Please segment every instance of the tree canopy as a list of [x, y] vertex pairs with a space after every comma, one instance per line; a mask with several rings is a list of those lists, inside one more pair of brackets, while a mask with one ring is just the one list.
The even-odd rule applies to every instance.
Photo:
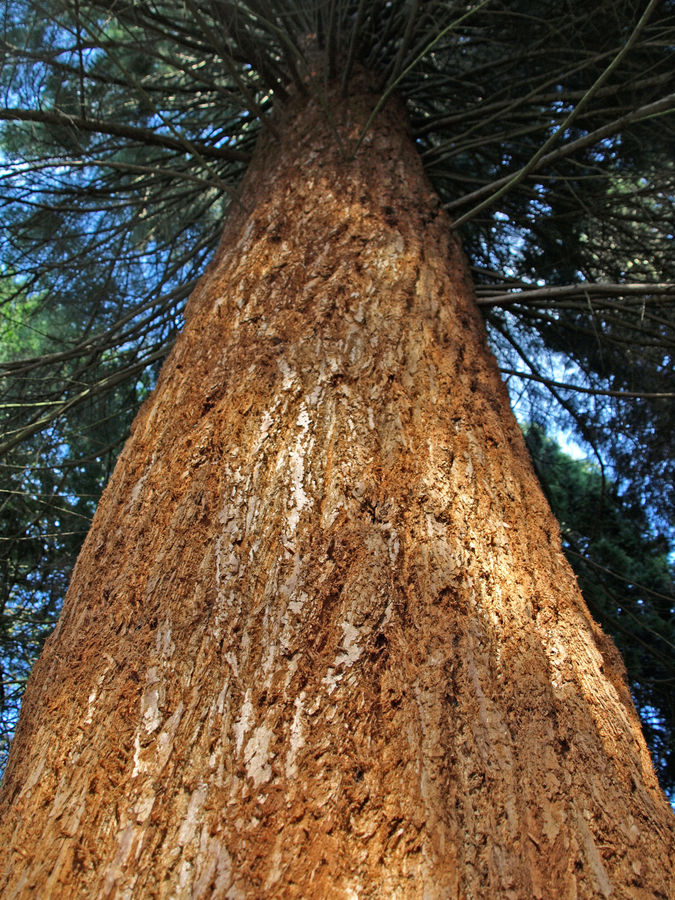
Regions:
[[[28, 648], [23, 673], [40, 639], [10, 636], [51, 621], [88, 520], [134, 410], [148, 391], [181, 323], [183, 304], [218, 243], [224, 217], [262, 129], [274, 136], [277, 118], [292, 95], [324, 96], [327, 83], [339, 82], [347, 93], [356, 68], [369, 72], [381, 103], [394, 94], [404, 103], [426, 172], [457, 227], [470, 260], [490, 339], [521, 419], [570, 433], [595, 461], [569, 496], [613, 498], [604, 509], [626, 542], [634, 531], [633, 560], [642, 552], [640, 541], [662, 541], [635, 574], [598, 538], [597, 523], [559, 502], [555, 509], [585, 540], [567, 544], [589, 572], [610, 571], [613, 587], [601, 596], [584, 580], [588, 600], [626, 655], [639, 706], [666, 727], [665, 695], [674, 675], [662, 660], [672, 648], [673, 599], [666, 558], [673, 503], [675, 264], [671, 248], [675, 224], [673, 151], [675, 95], [671, 92], [675, 19], [671, 0], [460, 2], [453, 0], [158, 0], [103, 2], [95, 0], [6, 0], [2, 15], [2, 98], [0, 102], [0, 199], [4, 226], [0, 235], [0, 375], [3, 628], [16, 659]], [[565, 467], [545, 442], [539, 443], [541, 475]], [[346, 157], [359, 152], [359, 140], [341, 147]], [[659, 632], [658, 661], [648, 633]]]
[[673, 619], [673, 567], [669, 560], [669, 541], [662, 535], [655, 534], [641, 505], [619, 494], [616, 483], [606, 480], [597, 463], [575, 459], [566, 453], [537, 426], [526, 428], [526, 442], [536, 470], [552, 509], [561, 524], [563, 548], [577, 576], [584, 597], [593, 615], [613, 637], [624, 658], [634, 699], [641, 714], [644, 730], [663, 784], [673, 796], [675, 783], [675, 709], [672, 687], [675, 676], [675, 623]]

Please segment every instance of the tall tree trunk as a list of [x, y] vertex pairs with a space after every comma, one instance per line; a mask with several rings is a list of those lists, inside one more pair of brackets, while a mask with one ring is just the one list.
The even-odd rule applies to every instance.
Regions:
[[297, 103], [277, 124], [281, 139], [260, 144], [214, 263], [189, 302], [185, 328], [133, 428], [78, 562], [61, 619], [31, 678], [3, 792], [4, 897], [217, 898], [544, 898], [672, 896], [673, 816], [658, 788], [616, 651], [590, 617], [561, 551], [558, 528], [540, 492], [477, 313], [464, 258], [423, 172], [399, 107], [387, 106], [352, 161], [339, 150], [355, 143], [375, 99], [363, 88], [348, 101]]

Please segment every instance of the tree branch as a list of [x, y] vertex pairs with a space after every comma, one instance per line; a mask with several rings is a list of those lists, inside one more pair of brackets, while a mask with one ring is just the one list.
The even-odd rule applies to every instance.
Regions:
[[[81, 131], [115, 136], [152, 146], [158, 146], [174, 150], [186, 151], [186, 147], [180, 139], [160, 133], [148, 128], [144, 128], [103, 120], [71, 115], [57, 110], [39, 110], [8, 108], [0, 108], [0, 120], [18, 120], [72, 128]], [[191, 146], [195, 147], [201, 155], [209, 158], [247, 163], [250, 158], [248, 153], [228, 147], [212, 147], [201, 142], [190, 141]]]
[[567, 298], [577, 296], [586, 297], [591, 296], [614, 297], [624, 296], [628, 297], [635, 296], [642, 298], [648, 295], [675, 295], [675, 283], [629, 284], [592, 283], [586, 284], [531, 288], [492, 294], [489, 288], [483, 290], [477, 288], [477, 305], [481, 307], [508, 306], [515, 303], [524, 304], [530, 304], [533, 300]]

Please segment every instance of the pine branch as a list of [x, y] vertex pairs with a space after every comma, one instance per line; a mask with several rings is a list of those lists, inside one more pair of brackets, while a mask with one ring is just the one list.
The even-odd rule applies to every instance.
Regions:
[[457, 200], [446, 203], [443, 208], [448, 211], [464, 206], [468, 203], [489, 196], [484, 200], [454, 221], [455, 228], [459, 228], [518, 184], [528, 175], [547, 167], [561, 159], [572, 155], [581, 149], [598, 143], [604, 139], [621, 132], [627, 125], [663, 114], [675, 108], [675, 92], [628, 113], [576, 140], [565, 144], [560, 148], [542, 156], [538, 152], [528, 164], [512, 175], [504, 176]]
[[[66, 127], [78, 131], [109, 135], [122, 138], [141, 145], [162, 147], [186, 153], [186, 147], [183, 141], [170, 135], [163, 134], [151, 129], [103, 120], [71, 115], [57, 110], [28, 109], [8, 108], [0, 108], [0, 120], [11, 121], [25, 121], [48, 125]], [[189, 141], [202, 157], [245, 163], [250, 159], [249, 154], [231, 147], [215, 147], [196, 141]]]
[[529, 304], [535, 301], [554, 301], [564, 298], [599, 296], [604, 297], [638, 297], [642, 299], [656, 295], [660, 299], [664, 296], [675, 296], [675, 283], [633, 284], [589, 283], [585, 284], [529, 288], [523, 285], [522, 289], [493, 294], [494, 287], [477, 287], [477, 304], [482, 307], [504, 306], [516, 303], [521, 304]]
[[558, 381], [554, 379], [539, 375], [534, 372], [526, 372], [500, 367], [500, 371], [504, 374], [538, 382], [550, 388], [570, 390], [579, 393], [601, 396], [613, 397], [621, 399], [666, 399], [675, 398], [675, 392], [635, 392], [619, 390], [604, 389], [596, 387], [587, 387]]

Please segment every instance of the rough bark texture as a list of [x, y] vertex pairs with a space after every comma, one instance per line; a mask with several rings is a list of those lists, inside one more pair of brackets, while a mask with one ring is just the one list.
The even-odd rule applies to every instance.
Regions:
[[[672, 897], [673, 817], [656, 782], [615, 648], [591, 619], [560, 549], [559, 530], [541, 495], [485, 337], [461, 253], [427, 181], [396, 105], [383, 111], [354, 161], [344, 162], [321, 106], [313, 101], [280, 121], [281, 142], [261, 146], [227, 226], [219, 256], [189, 302], [186, 327], [132, 430], [76, 568], [63, 614], [31, 679], [3, 790], [3, 897], [170, 898], [503, 898]], [[332, 109], [343, 143], [354, 140], [373, 104], [366, 90]]]

